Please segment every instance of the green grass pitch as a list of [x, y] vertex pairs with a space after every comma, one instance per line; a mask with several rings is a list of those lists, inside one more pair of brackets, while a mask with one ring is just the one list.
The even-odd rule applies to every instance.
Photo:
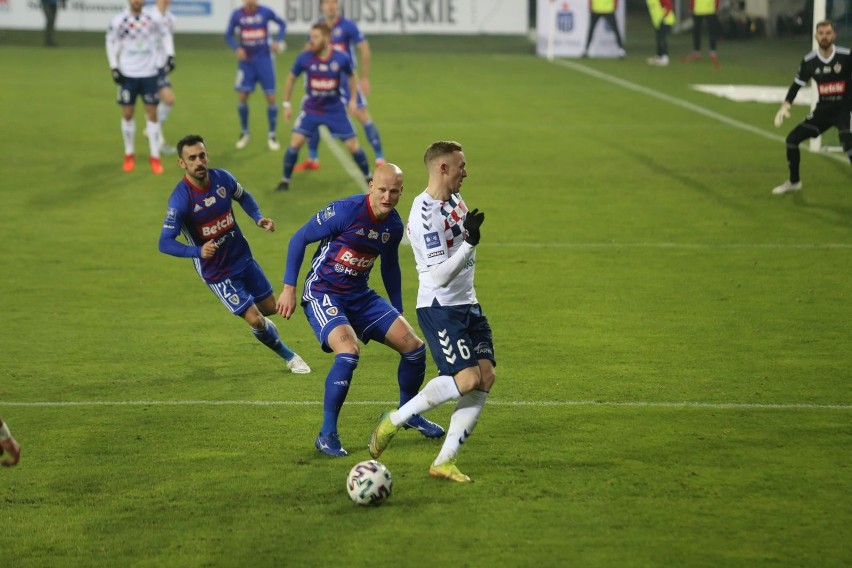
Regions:
[[[394, 474], [394, 494], [382, 508], [360, 508], [349, 502], [344, 486], [349, 467], [367, 458], [366, 442], [377, 416], [396, 400], [396, 356], [382, 345], [366, 345], [339, 426], [349, 458], [327, 459], [315, 452], [324, 378], [333, 359], [321, 352], [302, 314], [278, 325], [284, 337], [315, 369], [310, 376], [291, 375], [202, 285], [188, 261], [158, 254], [157, 241], [169, 193], [182, 172], [171, 158], [162, 177], [147, 171], [147, 147], [139, 129], [137, 171], [123, 174], [119, 114], [100, 35], [59, 34], [60, 49], [42, 49], [40, 34], [0, 33], [3, 311], [0, 333], [0, 410], [24, 448], [19, 467], [0, 470], [0, 563], [4, 566], [600, 566], [604, 567], [847, 566], [852, 562], [852, 382], [852, 193], [849, 163], [835, 155], [802, 154], [803, 193], [776, 198], [769, 191], [786, 177], [783, 136], [807, 111], [797, 105], [790, 125], [772, 127], [776, 105], [735, 102], [694, 91], [694, 83], [788, 85], [810, 40], [722, 42], [720, 70], [704, 62], [680, 64], [689, 37], [674, 36], [670, 68], [651, 68], [652, 33], [644, 17], [630, 20], [627, 59], [546, 62], [521, 38], [371, 38], [375, 55], [370, 103], [389, 158], [406, 171], [403, 215], [425, 184], [422, 150], [437, 138], [462, 141], [469, 163], [465, 200], [487, 213], [478, 260], [477, 292], [495, 331], [498, 379], [476, 431], [464, 447], [458, 463], [476, 482], [462, 487], [427, 477], [439, 444], [404, 431], [381, 459]], [[255, 229], [237, 212], [257, 258], [279, 291], [287, 240], [294, 229], [331, 200], [359, 190], [327, 146], [322, 148], [323, 169], [295, 176], [289, 193], [275, 194], [282, 156], [265, 149], [263, 102], [257, 93], [250, 99], [253, 143], [241, 153], [233, 148], [238, 134], [233, 58], [220, 39], [177, 35], [176, 107], [164, 130], [172, 143], [188, 132], [206, 136], [214, 167], [229, 168], [279, 225], [274, 236]], [[412, 322], [417, 280], [410, 252], [401, 250], [406, 308]], [[281, 81], [295, 55], [289, 50], [277, 62]], [[430, 416], [447, 425], [451, 405]]]

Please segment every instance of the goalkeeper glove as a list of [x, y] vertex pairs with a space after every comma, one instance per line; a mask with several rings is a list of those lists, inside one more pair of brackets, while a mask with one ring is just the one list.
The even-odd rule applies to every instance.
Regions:
[[785, 100], [776, 114], [774, 121], [775, 127], [779, 127], [782, 125], [784, 118], [790, 118], [790, 112], [791, 103]]
[[112, 69], [111, 72], [113, 80], [115, 83], [121, 85], [124, 81], [124, 77], [118, 69]]
[[481, 237], [480, 228], [484, 220], [484, 212], [479, 212], [479, 209], [474, 209], [468, 212], [463, 222], [463, 226], [467, 233], [465, 240], [467, 242], [473, 246], [476, 246], [479, 242]]
[[175, 60], [174, 56], [168, 56], [167, 61], [165, 67], [165, 72], [167, 73], [171, 73], [175, 68]]

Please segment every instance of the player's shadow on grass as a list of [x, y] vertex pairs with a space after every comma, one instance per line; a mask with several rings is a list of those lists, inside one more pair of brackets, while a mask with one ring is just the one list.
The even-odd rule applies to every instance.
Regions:
[[[848, 228], [852, 219], [852, 205], [842, 204], [835, 202], [828, 202], [829, 197], [815, 185], [808, 186], [806, 182], [802, 191], [789, 196], [795, 205], [805, 211], [818, 220], [838, 226]], [[842, 176], [849, 176], [849, 164], [838, 161], [833, 163]], [[843, 192], [841, 197], [848, 203], [852, 197], [852, 192]]]
[[745, 212], [747, 209], [739, 201], [729, 198], [709, 185], [702, 182], [693, 177], [684, 174], [666, 165], [664, 161], [656, 160], [653, 155], [637, 152], [634, 147], [625, 146], [616, 149], [633, 159], [637, 163], [658, 175], [670, 179], [707, 197], [711, 198], [724, 207]]

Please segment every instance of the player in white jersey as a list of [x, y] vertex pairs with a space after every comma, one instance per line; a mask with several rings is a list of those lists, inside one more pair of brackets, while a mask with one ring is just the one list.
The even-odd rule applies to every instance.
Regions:
[[[165, 41], [161, 41], [157, 43], [159, 48], [158, 55], [158, 88], [159, 102], [157, 106], [157, 116], [161, 129], [161, 142], [160, 151], [162, 155], [175, 155], [177, 150], [173, 147], [167, 144], [163, 130], [163, 125], [169, 117], [175, 103], [175, 96], [169, 75], [175, 68], [175, 56], [166, 54]], [[146, 6], [145, 9], [158, 11], [162, 17], [166, 32], [171, 38], [170, 40], [173, 46], [173, 33], [175, 21], [175, 16], [169, 8], [172, 0], [156, 0], [156, 6]]]
[[467, 174], [465, 156], [459, 142], [439, 141], [429, 146], [423, 159], [430, 175], [427, 189], [414, 199], [407, 227], [420, 281], [416, 307], [417, 317], [439, 372], [415, 397], [395, 411], [384, 412], [373, 432], [369, 444], [370, 455], [377, 459], [403, 424], [415, 413], [423, 413], [451, 400], [458, 399], [443, 446], [429, 470], [431, 476], [458, 482], [470, 482], [471, 478], [459, 471], [455, 463], [460, 447], [473, 431], [494, 382], [496, 362], [490, 326], [478, 302], [473, 283], [477, 246], [484, 215], [476, 209], [469, 211], [458, 190]]
[[117, 101], [122, 108], [121, 129], [125, 147], [123, 168], [125, 172], [132, 172], [135, 166], [135, 136], [136, 128], [134, 116], [136, 98], [141, 96], [144, 104], [146, 117], [146, 129], [150, 151], [149, 163], [154, 174], [163, 174], [163, 168], [160, 158], [161, 130], [157, 117], [160, 42], [167, 57], [175, 57], [172, 36], [167, 30], [161, 14], [155, 10], [143, 10], [144, 0], [128, 0], [129, 7], [111, 20], [106, 36], [106, 51], [113, 79], [119, 86]]

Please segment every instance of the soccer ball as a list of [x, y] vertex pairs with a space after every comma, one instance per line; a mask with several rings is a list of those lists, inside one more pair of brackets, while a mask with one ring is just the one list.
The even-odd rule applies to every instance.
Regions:
[[390, 471], [382, 464], [374, 459], [357, 463], [350, 471], [347, 478], [347, 490], [352, 501], [359, 505], [380, 505], [391, 495], [393, 483]]

